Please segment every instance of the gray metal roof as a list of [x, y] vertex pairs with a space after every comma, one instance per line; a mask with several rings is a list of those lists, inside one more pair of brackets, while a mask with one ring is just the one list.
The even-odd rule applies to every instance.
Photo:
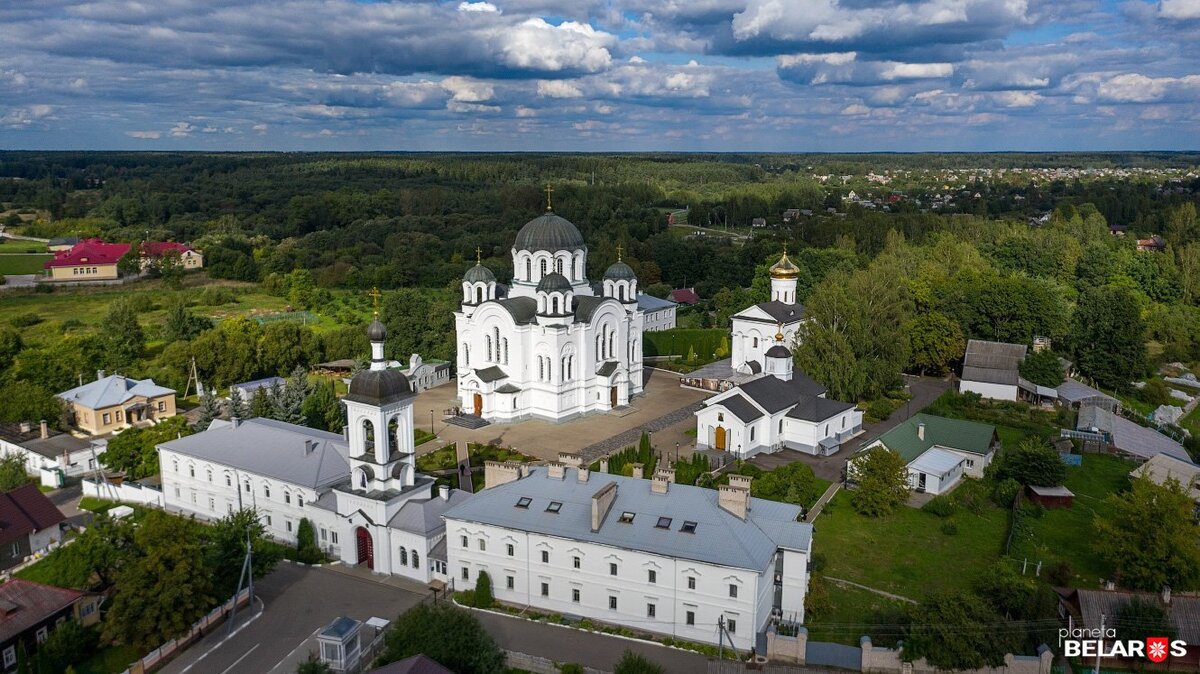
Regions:
[[507, 378], [508, 376], [502, 369], [497, 366], [488, 366], [490, 367], [475, 370], [475, 374], [484, 382], [492, 382]]
[[493, 272], [487, 267], [477, 263], [464, 274], [463, 280], [467, 282], [495, 282], [496, 278]]
[[1098, 399], [1116, 402], [1116, 399], [1092, 387], [1086, 385], [1074, 379], [1068, 378], [1057, 386], [1056, 388], [1059, 399], [1069, 404], [1079, 403], [1079, 402], [1090, 399]]
[[[347, 458], [348, 446], [342, 435], [264, 418], [254, 418], [239, 422], [236, 427], [229, 421], [215, 421], [206, 431], [160, 444], [160, 448], [203, 460], [293, 484], [314, 488], [326, 486], [347, 478], [350, 472]], [[305, 440], [314, 442], [315, 446], [306, 452]]]
[[825, 393], [826, 389], [801, 371], [794, 371], [791, 381], [782, 380], [772, 375], [767, 375], [742, 384], [738, 388], [757, 403], [770, 414], [774, 414], [797, 403], [801, 396], [818, 396]]
[[606, 361], [597, 368], [597, 375], [603, 377], [608, 377], [614, 373], [619, 365], [618, 361]]
[[496, 392], [501, 393], [510, 394], [515, 393], [519, 393], [522, 389], [510, 383], [506, 383], [494, 389]]
[[1019, 371], [1016, 369], [1005, 369], [987, 368], [963, 365], [962, 380], [1007, 385], [1018, 385]]
[[815, 422], [823, 421], [855, 407], [855, 403], [849, 403], [831, 399], [812, 396], [804, 396], [799, 400], [794, 408], [787, 413], [786, 417]]
[[536, 251], [586, 250], [585, 240], [576, 226], [567, 220], [551, 212], [547, 212], [524, 225], [516, 236], [513, 248], [517, 250]]
[[1028, 349], [1026, 345], [972, 339], [968, 341], [964, 357], [964, 364], [975, 367], [1007, 369], [1017, 368], [1024, 359]]
[[[805, 307], [800, 304], [789, 304], [777, 301], [770, 301], [755, 305], [761, 310], [768, 314], [771, 317], [769, 321], [762, 321], [762, 319], [757, 319], [761, 322], [776, 322], [785, 324], [789, 324], [802, 320], [805, 314]], [[756, 319], [747, 317], [739, 313], [737, 318], [748, 320], [756, 320]]]
[[[812, 525], [795, 521], [802, 511], [798, 506], [752, 498], [747, 520], [742, 520], [719, 507], [717, 490], [671, 483], [666, 494], [653, 494], [650, 481], [592, 471], [588, 483], [577, 482], [577, 469], [567, 468], [563, 479], [547, 478], [547, 468], [538, 466], [526, 477], [484, 490], [446, 512], [445, 518], [495, 526], [670, 557], [760, 572], [772, 564], [778, 547], [807, 551], [811, 542]], [[597, 532], [591, 530], [591, 496], [610, 483], [617, 484], [617, 493], [608, 514]], [[679, 530], [684, 521], [697, 522], [696, 533], [685, 533]], [[634, 521], [628, 524], [617, 521], [621, 512], [635, 513]], [[660, 516], [672, 519], [669, 529], [655, 527]], [[562, 504], [558, 514], [545, 511], [551, 500]], [[526, 509], [515, 506], [521, 496], [532, 500]]]
[[[536, 323], [537, 303], [534, 298], [525, 296], [494, 300], [508, 311], [516, 325]], [[598, 306], [610, 299], [599, 296], [577, 295], [573, 301], [574, 316], [572, 322], [577, 323], [589, 323]]]
[[776, 358], [790, 358], [792, 355], [789, 349], [784, 345], [777, 343], [769, 348], [766, 352], [764, 356]]
[[58, 394], [59, 398], [92, 409], [100, 409], [120, 405], [137, 396], [149, 398], [176, 393], [173, 389], [158, 385], [151, 379], [138, 380], [119, 375], [110, 375]]
[[744, 422], [749, 422], [764, 416], [762, 411], [741, 395], [734, 395], [730, 397], [712, 404], [723, 406]]
[[376, 405], [384, 405], [416, 394], [411, 383], [402, 371], [394, 369], [364, 370], [355, 375], [349, 383], [348, 392], [344, 399], [350, 401]]
[[640, 292], [637, 298], [638, 304], [638, 308], [644, 311], [656, 311], [678, 306], [677, 304], [669, 300], [662, 299], [649, 295]]
[[464, 502], [472, 496], [470, 493], [452, 488], [447, 499], [443, 500], [438, 494], [429, 499], [407, 501], [391, 519], [388, 523], [388, 527], [407, 531], [425, 537], [444, 528], [444, 521], [441, 516], [450, 508]]
[[557, 272], [551, 272], [542, 278], [537, 285], [537, 292], [568, 291], [572, 290], [572, 284], [565, 276]]
[[604, 279], [623, 280], [636, 280], [636, 275], [631, 267], [623, 262], [619, 261], [608, 267], [604, 274]]

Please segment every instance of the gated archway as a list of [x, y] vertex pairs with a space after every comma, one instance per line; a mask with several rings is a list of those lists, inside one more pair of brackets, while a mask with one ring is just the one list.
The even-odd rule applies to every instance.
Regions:
[[368, 530], [363, 527], [357, 527], [356, 532], [357, 558], [359, 564], [365, 563], [368, 569], [374, 570], [373, 549], [373, 540]]

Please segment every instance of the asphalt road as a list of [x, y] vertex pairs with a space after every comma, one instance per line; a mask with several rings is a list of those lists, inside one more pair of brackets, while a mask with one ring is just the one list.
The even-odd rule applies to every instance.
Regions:
[[224, 626], [194, 644], [160, 671], [165, 674], [262, 674], [271, 670], [319, 629], [341, 615], [363, 620], [375, 616], [391, 620], [420, 601], [420, 596], [402, 589], [324, 569], [303, 567], [284, 562], [256, 585], [256, 593], [262, 604], [240, 614], [235, 634], [228, 638]]

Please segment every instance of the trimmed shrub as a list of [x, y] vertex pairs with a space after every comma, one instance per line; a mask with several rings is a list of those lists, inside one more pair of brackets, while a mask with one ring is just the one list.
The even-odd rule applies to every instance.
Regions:
[[480, 571], [478, 575], [476, 585], [474, 590], [473, 605], [477, 608], [491, 608], [495, 603], [492, 584], [489, 574], [485, 571]]
[[956, 523], [952, 520], [948, 520], [940, 526], [941, 533], [948, 536], [952, 536], [958, 534], [958, 529]]
[[942, 518], [950, 517], [956, 510], [955, 504], [946, 496], [942, 495], [938, 495], [922, 506], [921, 510]]

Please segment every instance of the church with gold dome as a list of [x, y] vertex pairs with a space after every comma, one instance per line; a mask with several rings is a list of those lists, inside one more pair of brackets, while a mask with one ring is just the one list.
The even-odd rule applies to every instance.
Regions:
[[642, 346], [643, 314], [638, 305], [638, 279], [630, 267], [618, 259], [595, 284], [586, 277], [588, 247], [577, 226], [553, 212], [548, 198], [547, 211], [520, 228], [511, 250], [514, 278], [505, 286], [479, 261], [463, 275], [461, 306], [456, 313], [458, 396], [462, 412], [492, 422], [511, 422], [532, 418], [557, 422], [621, 407], [642, 393]]
[[771, 299], [744, 309], [731, 317], [731, 365], [736, 373], [747, 375], [762, 374], [766, 365], [766, 352], [776, 344], [775, 334], [782, 333], [782, 343], [793, 349], [797, 331], [804, 317], [804, 306], [797, 303], [797, 282], [800, 269], [790, 260], [785, 250], [780, 260], [770, 267]]

